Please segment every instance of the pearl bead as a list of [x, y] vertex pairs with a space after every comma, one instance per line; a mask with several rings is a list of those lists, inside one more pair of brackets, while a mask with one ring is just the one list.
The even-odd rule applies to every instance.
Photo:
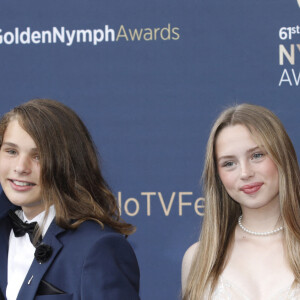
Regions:
[[283, 230], [283, 226], [280, 227], [271, 231], [263, 232], [258, 232], [252, 231], [246, 228], [242, 225], [242, 215], [241, 215], [238, 220], [238, 224], [239, 226], [243, 231], [248, 233], [252, 235], [259, 236], [266, 236], [275, 234], [280, 231]]

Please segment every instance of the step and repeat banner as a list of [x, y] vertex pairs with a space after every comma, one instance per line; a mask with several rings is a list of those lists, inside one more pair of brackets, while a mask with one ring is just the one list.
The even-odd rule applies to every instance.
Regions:
[[141, 272], [141, 298], [145, 300], [159, 300], [178, 299], [180, 294], [180, 276], [182, 256], [187, 248], [198, 239], [203, 213], [204, 201], [200, 183], [206, 143], [211, 125], [221, 110], [231, 104], [245, 102], [263, 105], [275, 112], [283, 122], [299, 155], [300, 151], [299, 117], [300, 111], [300, 1], [294, 0], [197, 0], [153, 0], [149, 1], [127, 0], [98, 1], [92, 0], [37, 1], [33, 0], [21, 1], [10, 0], [0, 2], [0, 114], [5, 113], [14, 106], [33, 98], [49, 98], [61, 101], [75, 110], [87, 125], [100, 152], [103, 172], [117, 198], [122, 216], [127, 221], [137, 226], [137, 232], [128, 238], [138, 256]]

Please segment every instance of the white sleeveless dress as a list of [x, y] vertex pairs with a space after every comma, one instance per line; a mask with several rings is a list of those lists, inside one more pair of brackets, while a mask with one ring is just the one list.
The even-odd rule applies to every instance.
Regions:
[[[225, 279], [221, 276], [212, 296], [212, 300], [257, 300], [250, 297], [242, 290], [234, 284]], [[300, 300], [300, 285], [298, 285], [294, 288], [290, 285], [285, 287], [277, 289], [274, 288], [274, 292], [272, 296], [263, 300]]]

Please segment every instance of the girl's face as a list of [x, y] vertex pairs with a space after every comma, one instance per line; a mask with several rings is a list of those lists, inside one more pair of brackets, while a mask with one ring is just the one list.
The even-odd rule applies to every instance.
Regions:
[[12, 120], [8, 125], [3, 138], [3, 142], [0, 151], [0, 183], [6, 195], [11, 202], [17, 206], [21, 206], [27, 218], [31, 219], [44, 210], [44, 206], [41, 200], [40, 169], [39, 156], [37, 146], [31, 137], [19, 124], [18, 120]]
[[279, 181], [278, 170], [275, 164], [270, 158], [262, 145], [258, 145], [249, 131], [245, 126], [241, 125], [227, 126], [220, 132], [216, 140], [216, 157], [219, 176], [226, 190], [231, 197], [241, 205], [242, 210], [248, 208], [253, 209], [266, 208], [270, 209], [272, 207], [277, 209], [279, 204]]

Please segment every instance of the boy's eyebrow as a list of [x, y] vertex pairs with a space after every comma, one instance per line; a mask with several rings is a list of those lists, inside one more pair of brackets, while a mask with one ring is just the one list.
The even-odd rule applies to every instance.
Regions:
[[11, 142], [3, 142], [2, 145], [5, 145], [13, 147], [17, 147], [19, 146]]
[[[16, 148], [19, 148], [17, 144], [10, 142], [4, 142], [3, 141], [2, 146], [4, 145]], [[35, 148], [31, 148], [31, 151], [36, 151], [39, 149]]]

